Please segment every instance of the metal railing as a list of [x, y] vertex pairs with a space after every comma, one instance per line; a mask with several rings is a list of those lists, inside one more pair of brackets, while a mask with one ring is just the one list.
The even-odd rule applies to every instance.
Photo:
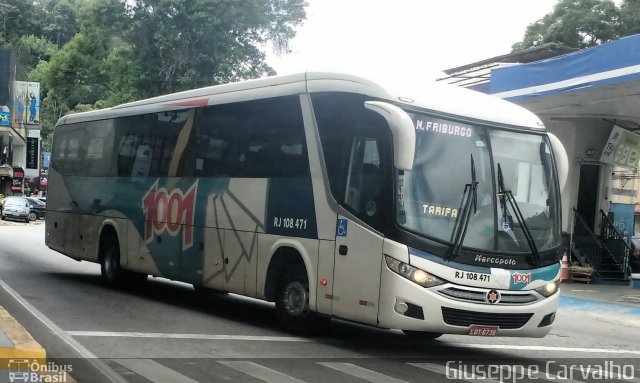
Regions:
[[600, 210], [601, 216], [601, 236], [610, 252], [615, 263], [619, 266], [621, 271], [628, 277], [629, 258], [632, 253], [632, 249], [622, 233], [621, 234], [608, 217], [603, 210]]
[[574, 207], [573, 209], [574, 225], [571, 241], [571, 248], [579, 249], [580, 253], [590, 262], [595, 269], [596, 273], [600, 272], [602, 260], [602, 255], [605, 251], [609, 251], [604, 246], [601, 241], [598, 240], [596, 236]]

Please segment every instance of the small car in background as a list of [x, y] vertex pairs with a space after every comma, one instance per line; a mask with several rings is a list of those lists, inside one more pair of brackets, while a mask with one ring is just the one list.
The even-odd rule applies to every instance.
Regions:
[[7, 197], [4, 201], [1, 216], [2, 221], [7, 219], [7, 218], [25, 221], [27, 224], [30, 220], [29, 218], [31, 210], [31, 206], [28, 201], [26, 197]]
[[30, 212], [29, 217], [30, 221], [34, 221], [37, 219], [44, 219], [46, 214], [46, 203], [37, 198], [33, 197], [25, 197], [30, 205]]

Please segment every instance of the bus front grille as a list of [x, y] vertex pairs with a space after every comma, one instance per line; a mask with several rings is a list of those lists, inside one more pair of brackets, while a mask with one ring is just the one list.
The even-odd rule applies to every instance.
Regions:
[[[487, 289], [474, 289], [455, 287], [449, 287], [438, 291], [441, 294], [454, 299], [467, 302], [489, 304], [486, 299], [487, 293], [491, 290]], [[509, 305], [526, 304], [535, 302], [539, 299], [534, 295], [528, 292], [518, 292], [500, 291], [500, 299], [499, 304], [511, 304]]]
[[442, 313], [444, 322], [449, 325], [467, 327], [471, 325], [497, 326], [503, 329], [515, 329], [520, 328], [526, 324], [532, 316], [532, 313], [515, 314], [499, 313], [488, 313], [471, 311], [442, 307]]

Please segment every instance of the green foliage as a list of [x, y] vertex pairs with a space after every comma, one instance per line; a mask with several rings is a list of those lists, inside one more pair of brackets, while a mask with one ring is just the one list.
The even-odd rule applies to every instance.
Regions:
[[0, 41], [3, 45], [21, 37], [27, 35], [33, 35], [40, 36], [41, 32], [36, 10], [32, 2], [23, 0], [0, 0]]
[[42, 6], [40, 14], [43, 18], [41, 22], [42, 26], [43, 36], [54, 43], [60, 48], [70, 40], [79, 30], [76, 20], [76, 10], [79, 4], [82, 0], [78, 1], [74, 0], [50, 0], [40, 3]]
[[274, 70], [266, 64], [263, 50], [269, 42], [277, 52], [288, 52], [288, 42], [295, 34], [295, 29], [306, 17], [304, 0], [19, 0], [0, 0], [0, 46], [11, 46], [15, 51], [20, 63], [26, 67], [28, 80], [41, 82], [41, 118], [44, 136], [50, 132], [58, 119], [67, 113], [107, 107], [134, 100], [186, 89], [275, 74]]
[[559, 0], [551, 12], [539, 20], [529, 25], [522, 41], [512, 45], [512, 51], [518, 51], [548, 43], [560, 43], [570, 47], [582, 49], [608, 42], [623, 36], [640, 32], [640, 0], [624, 0], [619, 8], [612, 0]]
[[43, 37], [38, 37], [34, 35], [26, 35], [18, 38], [9, 44], [8, 45], [13, 51], [19, 63], [29, 68], [34, 68], [38, 62], [45, 60], [46, 61], [50, 59], [57, 51], [57, 46], [49, 40]]
[[625, 0], [620, 7], [620, 32], [621, 36], [627, 36], [640, 33], [640, 0]]
[[286, 51], [288, 40], [294, 36], [294, 27], [304, 19], [304, 2], [300, 0], [247, 0], [240, 2], [229, 0], [137, 0], [129, 11], [132, 22], [124, 38], [137, 52], [141, 52], [139, 64], [151, 82], [148, 90], [152, 93], [165, 93], [219, 83], [257, 77], [275, 72], [264, 61], [264, 54], [259, 48], [269, 41], [282, 51]]

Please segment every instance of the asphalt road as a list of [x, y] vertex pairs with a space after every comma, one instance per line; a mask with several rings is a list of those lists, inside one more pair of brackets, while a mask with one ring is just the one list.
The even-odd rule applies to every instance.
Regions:
[[[582, 306], [569, 299], [563, 300], [552, 333], [543, 339], [501, 338], [484, 338], [446, 335], [435, 341], [420, 343], [412, 341], [397, 331], [381, 330], [335, 320], [317, 337], [303, 338], [290, 335], [278, 328], [272, 304], [234, 295], [200, 296], [188, 285], [157, 278], [151, 279], [137, 291], [109, 289], [101, 283], [99, 265], [72, 260], [44, 247], [44, 224], [0, 226], [0, 304], [15, 316], [47, 350], [48, 356], [61, 366], [69, 366], [75, 379], [80, 382], [389, 382], [446, 382], [464, 372], [463, 380], [492, 382], [483, 378], [483, 371], [490, 372], [489, 365], [502, 365], [491, 371], [491, 377], [507, 382], [520, 375], [529, 378], [520, 381], [612, 381], [617, 373], [624, 373], [627, 381], [640, 382], [640, 311], [616, 304], [592, 304]], [[595, 369], [585, 371], [589, 364]]]

